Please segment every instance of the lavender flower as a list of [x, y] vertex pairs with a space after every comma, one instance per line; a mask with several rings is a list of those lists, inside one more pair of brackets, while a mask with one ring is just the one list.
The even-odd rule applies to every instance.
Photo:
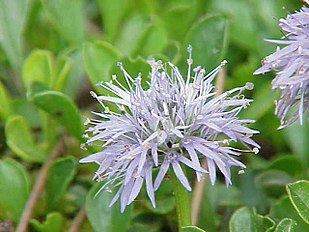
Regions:
[[[149, 60], [151, 68], [149, 76], [148, 89], [144, 90], [141, 85], [141, 78], [139, 74], [134, 80], [119, 63], [129, 89], [125, 88], [114, 75], [112, 82], [101, 84], [101, 86], [111, 92], [114, 96], [98, 96], [94, 93], [91, 94], [102, 104], [104, 112], [93, 113], [101, 119], [90, 119], [86, 122], [91, 126], [85, 131], [93, 135], [88, 138], [87, 144], [95, 142], [102, 146], [102, 150], [81, 160], [81, 163], [95, 162], [100, 166], [93, 177], [98, 181], [106, 181], [100, 190], [111, 190], [118, 185], [119, 188], [112, 201], [111, 206], [120, 198], [121, 211], [135, 199], [140, 191], [145, 181], [148, 196], [153, 206], [156, 207], [154, 192], [158, 189], [170, 167], [182, 185], [189, 191], [191, 190], [189, 182], [183, 170], [183, 166], [187, 166], [195, 171], [198, 180], [202, 179], [202, 174], [209, 174], [211, 184], [215, 183], [217, 167], [225, 178], [226, 185], [231, 184], [230, 166], [237, 166], [244, 170], [245, 165], [236, 159], [241, 151], [229, 146], [230, 142], [239, 141], [247, 147], [254, 147], [253, 151], [257, 152], [259, 146], [249, 137], [259, 132], [246, 127], [253, 120], [240, 119], [236, 116], [242, 109], [247, 107], [252, 100], [245, 99], [241, 92], [246, 89], [252, 89], [253, 85], [249, 83], [242, 87], [235, 88], [217, 96], [211, 83], [220, 69], [227, 62], [222, 62], [221, 65], [207, 75], [202, 67], [193, 68], [193, 76], [191, 76], [191, 47], [189, 47], [188, 71], [185, 81], [176, 66], [170, 63], [164, 65], [159, 61]], [[114, 103], [120, 111], [113, 113], [103, 102]], [[200, 159], [207, 158], [207, 170], [201, 167]], [[153, 178], [152, 169], [159, 169], [157, 175]]]
[[276, 72], [276, 76], [272, 82], [272, 89], [280, 89], [280, 98], [276, 102], [276, 106], [275, 113], [280, 120], [281, 124], [279, 128], [283, 128], [292, 123], [298, 119], [302, 124], [304, 112], [309, 109], [309, 8], [304, 6], [301, 10], [292, 14], [288, 15], [286, 19], [279, 19], [279, 25], [285, 34], [281, 40], [266, 40], [269, 42], [285, 46], [280, 50], [279, 46], [276, 52], [266, 57], [263, 61], [263, 66], [254, 72], [254, 74], [260, 74], [273, 70]]

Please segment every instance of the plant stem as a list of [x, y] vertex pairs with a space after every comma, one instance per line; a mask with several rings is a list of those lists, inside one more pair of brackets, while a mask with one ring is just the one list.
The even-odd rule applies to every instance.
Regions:
[[179, 230], [180, 231], [183, 226], [187, 226], [191, 225], [191, 224], [190, 203], [188, 191], [184, 188], [177, 178], [174, 173], [171, 172], [172, 182], [173, 182], [175, 198], [176, 202], [176, 207]]
[[[198, 181], [196, 181], [193, 192], [191, 213], [192, 225], [197, 225], [198, 223], [200, 213], [200, 209], [203, 197], [204, 197], [204, 193], [206, 182], [208, 178], [206, 177]], [[226, 74], [226, 70], [225, 67], [222, 67], [218, 74], [216, 83], [215, 88], [216, 86], [216, 96], [220, 95], [223, 91], [224, 87], [224, 82]], [[207, 162], [205, 158], [202, 162], [202, 167], [206, 169], [207, 169]]]
[[24, 209], [20, 219], [19, 223], [15, 232], [24, 232], [26, 231], [28, 226], [28, 222], [31, 217], [32, 212], [39, 196], [45, 184], [48, 172], [48, 170], [52, 163], [54, 159], [60, 155], [62, 149], [63, 143], [61, 140], [56, 146], [49, 156], [48, 159], [41, 168], [38, 175], [37, 179], [34, 185], [30, 195], [27, 201]]
[[85, 208], [81, 208], [80, 210], [74, 219], [68, 231], [71, 232], [78, 232], [83, 222], [86, 217], [86, 212]]

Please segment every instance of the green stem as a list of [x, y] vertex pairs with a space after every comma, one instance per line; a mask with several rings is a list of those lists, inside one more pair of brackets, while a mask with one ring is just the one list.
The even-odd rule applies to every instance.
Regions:
[[175, 199], [176, 201], [176, 207], [178, 222], [179, 228], [179, 232], [183, 226], [189, 226], [191, 225], [191, 221], [190, 204], [189, 195], [188, 191], [184, 188], [175, 175], [171, 170], [171, 176], [174, 188]]

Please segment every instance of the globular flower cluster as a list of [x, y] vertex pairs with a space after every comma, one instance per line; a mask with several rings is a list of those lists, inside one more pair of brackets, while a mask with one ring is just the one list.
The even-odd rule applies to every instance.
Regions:
[[255, 71], [254, 74], [260, 74], [273, 70], [276, 72], [276, 76], [272, 82], [272, 89], [280, 89], [280, 97], [276, 102], [276, 106], [275, 113], [280, 120], [281, 124], [279, 128], [283, 128], [299, 119], [302, 124], [304, 114], [309, 108], [309, 7], [303, 7], [297, 12], [288, 15], [286, 19], [279, 19], [279, 26], [285, 34], [281, 40], [266, 40], [272, 43], [278, 44], [283, 46], [282, 50], [278, 47], [276, 52], [266, 57], [263, 61], [262, 67]]
[[[191, 70], [192, 61], [191, 54], [191, 47], [188, 47], [189, 54], [187, 76], [184, 80], [177, 67], [171, 63], [164, 64], [160, 61], [152, 60], [148, 62], [151, 67], [147, 89], [142, 87], [140, 75], [133, 79], [126, 71], [120, 63], [119, 66], [123, 73], [127, 87], [123, 86], [115, 76], [111, 82], [101, 84], [101, 86], [112, 93], [110, 96], [99, 96], [94, 93], [91, 94], [102, 104], [104, 111], [94, 113], [100, 119], [88, 119], [86, 123], [90, 125], [86, 131], [88, 138], [86, 144], [99, 143], [102, 149], [98, 152], [82, 159], [81, 163], [96, 162], [99, 166], [94, 177], [97, 181], [105, 181], [101, 189], [110, 191], [117, 187], [118, 191], [111, 202], [111, 206], [120, 198], [121, 212], [136, 198], [145, 182], [147, 195], [155, 208], [155, 192], [170, 169], [185, 188], [190, 191], [191, 187], [183, 169], [186, 166], [194, 170], [199, 181], [203, 174], [208, 174], [213, 185], [215, 181], [217, 168], [223, 175], [227, 185], [231, 184], [230, 166], [237, 166], [242, 170], [246, 166], [237, 159], [242, 151], [231, 146], [230, 143], [238, 141], [247, 147], [246, 151], [257, 152], [259, 147], [250, 137], [259, 132], [247, 127], [254, 120], [241, 119], [237, 116], [241, 110], [247, 107], [252, 100], [246, 99], [241, 92], [247, 89], [252, 89], [253, 85], [249, 83], [242, 87], [238, 87], [217, 96], [212, 82], [215, 77], [226, 61], [208, 74], [199, 66]], [[118, 110], [111, 111], [106, 105], [107, 102], [114, 104]], [[202, 168], [201, 161], [205, 157], [207, 161], [207, 167]], [[153, 176], [153, 169], [158, 169], [157, 175]]]

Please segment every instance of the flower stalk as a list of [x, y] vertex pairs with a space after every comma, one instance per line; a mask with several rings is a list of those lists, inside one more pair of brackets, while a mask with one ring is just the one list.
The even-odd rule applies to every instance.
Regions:
[[189, 193], [182, 185], [177, 178], [173, 172], [170, 172], [172, 181], [174, 188], [174, 192], [176, 204], [177, 219], [178, 219], [179, 230], [180, 232], [182, 227], [191, 225], [191, 219], [190, 204], [190, 200]]

